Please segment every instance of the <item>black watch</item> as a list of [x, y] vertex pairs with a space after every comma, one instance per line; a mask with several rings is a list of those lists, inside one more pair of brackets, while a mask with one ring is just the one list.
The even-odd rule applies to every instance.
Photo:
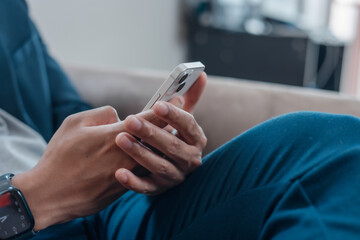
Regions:
[[35, 235], [35, 232], [33, 231], [34, 225], [34, 220], [29, 208], [20, 190], [11, 185], [10, 179], [15, 175], [11, 174], [7, 174], [0, 176], [0, 240], [19, 239], [27, 239]]

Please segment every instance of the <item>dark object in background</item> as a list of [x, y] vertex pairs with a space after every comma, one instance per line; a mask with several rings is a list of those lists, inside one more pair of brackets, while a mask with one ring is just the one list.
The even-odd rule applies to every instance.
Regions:
[[[201, 60], [206, 66], [206, 70], [208, 74], [218, 75], [270, 82], [283, 83], [293, 85], [302, 86], [305, 66], [304, 61], [306, 54], [306, 48], [307, 40], [305, 37], [299, 38], [286, 37], [258, 36], [245, 33], [225, 31], [208, 27], [193, 28], [189, 33], [188, 56], [188, 60], [197, 59]], [[295, 44], [298, 48], [293, 48]]]
[[189, 13], [186, 18], [188, 50], [187, 61], [202, 61], [206, 66], [206, 73], [213, 75], [217, 75], [269, 82], [291, 85], [325, 89], [339, 91], [343, 52], [343, 46], [315, 42], [309, 38], [307, 33], [287, 24], [278, 22], [270, 22], [272, 31], [267, 34], [257, 35], [250, 34], [243, 31], [232, 31], [210, 26], [203, 26], [200, 22], [198, 16]]
[[339, 91], [342, 70], [344, 51], [344, 46], [340, 46], [328, 45], [312, 43], [315, 48], [318, 52], [317, 62], [315, 75], [318, 77], [312, 80], [310, 78], [310, 85], [305, 85], [305, 87], [312, 87], [329, 90]]

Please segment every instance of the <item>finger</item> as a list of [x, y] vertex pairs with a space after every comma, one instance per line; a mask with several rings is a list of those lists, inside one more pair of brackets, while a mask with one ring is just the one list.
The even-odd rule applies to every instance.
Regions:
[[173, 126], [168, 125], [162, 129], [164, 129], [164, 130], [168, 132], [174, 134], [172, 135], [177, 135], [177, 130], [172, 127]]
[[[167, 124], [167, 123], [160, 119], [155, 115], [151, 109], [150, 110], [144, 111], [137, 114], [136, 115], [143, 118], [157, 126], [161, 128], [165, 127]], [[184, 98], [181, 96], [177, 96], [173, 98], [169, 101], [169, 102], [175, 106], [182, 108], [184, 105]]]
[[197, 161], [201, 162], [201, 158], [199, 155], [199, 151], [197, 147], [188, 145], [180, 139], [165, 130], [158, 127], [140, 118], [133, 116], [131, 116], [125, 119], [124, 124], [128, 132], [133, 135], [141, 139], [149, 145], [156, 149], [167, 156], [175, 162], [183, 170], [190, 170], [194, 169], [198, 166]]
[[157, 195], [177, 185], [179, 184], [173, 184], [165, 183], [161, 180], [159, 180], [156, 176], [150, 175], [152, 176], [139, 177], [134, 174], [130, 171], [126, 169], [123, 168], [116, 171], [115, 174], [116, 179], [126, 188], [135, 192], [148, 195], [151, 196]]
[[168, 124], [161, 119], [160, 119], [154, 114], [153, 110], [149, 109], [151, 110], [149, 110], [136, 114], [136, 116], [140, 117], [147, 120], [148, 121], [161, 128], [166, 126]]
[[130, 171], [126, 169], [123, 168], [116, 171], [115, 174], [116, 179], [126, 188], [135, 192], [148, 195], [154, 195], [158, 192], [160, 188], [154, 181], [154, 180], [149, 177], [139, 177], [135, 175]]
[[154, 110], [155, 114], [161, 119], [165, 121], [179, 132], [179, 134], [184, 140], [188, 144], [200, 147], [202, 150], [206, 144], [206, 138], [201, 127], [197, 123], [193, 116], [193, 115], [171, 105], [165, 102], [160, 102], [154, 105]]
[[[167, 124], [167, 123], [160, 119], [154, 114], [153, 110], [146, 110], [148, 111], [141, 112], [137, 114], [136, 115], [143, 118], [157, 126], [161, 128], [165, 127]], [[184, 106], [184, 98], [181, 96], [177, 96], [170, 100], [169, 102], [175, 106], [181, 108]]]
[[194, 109], [202, 94], [205, 88], [207, 80], [207, 76], [205, 72], [203, 72], [196, 81], [193, 85], [187, 92], [184, 96], [185, 103], [183, 109], [188, 112], [193, 113], [194, 111]]
[[71, 115], [64, 120], [65, 123], [69, 123], [69, 122], [78, 124], [82, 124], [84, 126], [96, 126], [110, 124], [114, 123], [119, 122], [119, 118], [117, 112], [114, 107], [108, 106], [104, 106], [102, 107], [96, 108], [91, 110], [85, 111], [75, 114]]
[[181, 109], [184, 107], [185, 101], [184, 97], [182, 96], [177, 96], [175, 97], [170, 100], [169, 99], [169, 103], [170, 103], [177, 107]]
[[120, 133], [116, 138], [116, 144], [134, 160], [153, 174], [161, 179], [165, 180], [173, 185], [183, 181], [183, 176], [181, 172], [169, 161], [161, 157], [142, 145], [133, 137], [127, 133]]
[[[161, 128], [167, 126], [167, 123], [161, 119], [156, 116], [153, 111], [154, 110], [146, 110], [148, 111], [141, 112], [135, 115], [137, 116], [147, 120], [148, 121]], [[117, 134], [126, 130], [122, 121], [120, 121], [118, 122], [112, 123], [112, 124], [108, 126], [104, 126], [98, 130], [103, 131], [108, 130], [112, 132]]]

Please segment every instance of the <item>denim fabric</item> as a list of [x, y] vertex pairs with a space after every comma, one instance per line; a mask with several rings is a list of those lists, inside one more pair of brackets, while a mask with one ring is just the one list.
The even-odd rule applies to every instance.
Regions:
[[106, 209], [98, 214], [53, 227], [41, 232], [35, 239], [195, 239], [344, 239], [360, 239], [360, 120], [351, 116], [306, 112], [300, 112], [286, 115], [270, 120], [246, 132], [205, 157], [203, 165], [189, 176], [184, 183], [157, 197], [149, 197], [131, 192], [126, 194]]

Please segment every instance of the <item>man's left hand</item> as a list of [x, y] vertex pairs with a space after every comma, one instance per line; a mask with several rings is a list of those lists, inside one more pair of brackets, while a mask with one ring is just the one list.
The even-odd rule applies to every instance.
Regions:
[[[116, 171], [115, 175], [118, 180], [124, 187], [137, 192], [149, 195], [157, 195], [179, 184], [184, 180], [186, 175], [194, 170], [202, 164], [202, 151], [206, 144], [207, 140], [201, 128], [197, 123], [191, 114], [167, 102], [158, 102], [153, 109], [156, 116], [173, 127], [178, 130], [178, 137], [140, 117], [136, 116], [130, 116], [124, 120], [124, 124], [127, 131], [119, 134], [116, 139], [116, 144], [135, 161], [149, 171], [149, 174], [142, 176], [137, 176], [132, 172], [127, 169], [123, 168]], [[133, 136], [135, 136], [160, 151], [164, 155], [156, 153], [140, 142]]]
[[[185, 95], [182, 99], [184, 103], [183, 108], [181, 109], [171, 104], [163, 102], [157, 103], [152, 110], [157, 118], [168, 124], [167, 128], [162, 128], [153, 124], [138, 116], [130, 116], [124, 121], [128, 132], [121, 133], [116, 137], [116, 142], [119, 147], [137, 162], [150, 172], [148, 175], [140, 177], [127, 169], [123, 168], [118, 170], [115, 175], [118, 180], [124, 187], [137, 192], [151, 195], [155, 195], [163, 192], [179, 184], [185, 179], [186, 175], [202, 164], [202, 151], [206, 144], [207, 140], [201, 128], [195, 120], [192, 114], [197, 103], [206, 85], [207, 75], [203, 73]], [[160, 154], [151, 151], [143, 142], [145, 142], [161, 152]], [[175, 128], [178, 132], [177, 137], [165, 130]], [[135, 136], [143, 140], [140, 142], [132, 136]], [[179, 102], [179, 99], [174, 99], [175, 103]], [[183, 104], [174, 104], [178, 106]]]

